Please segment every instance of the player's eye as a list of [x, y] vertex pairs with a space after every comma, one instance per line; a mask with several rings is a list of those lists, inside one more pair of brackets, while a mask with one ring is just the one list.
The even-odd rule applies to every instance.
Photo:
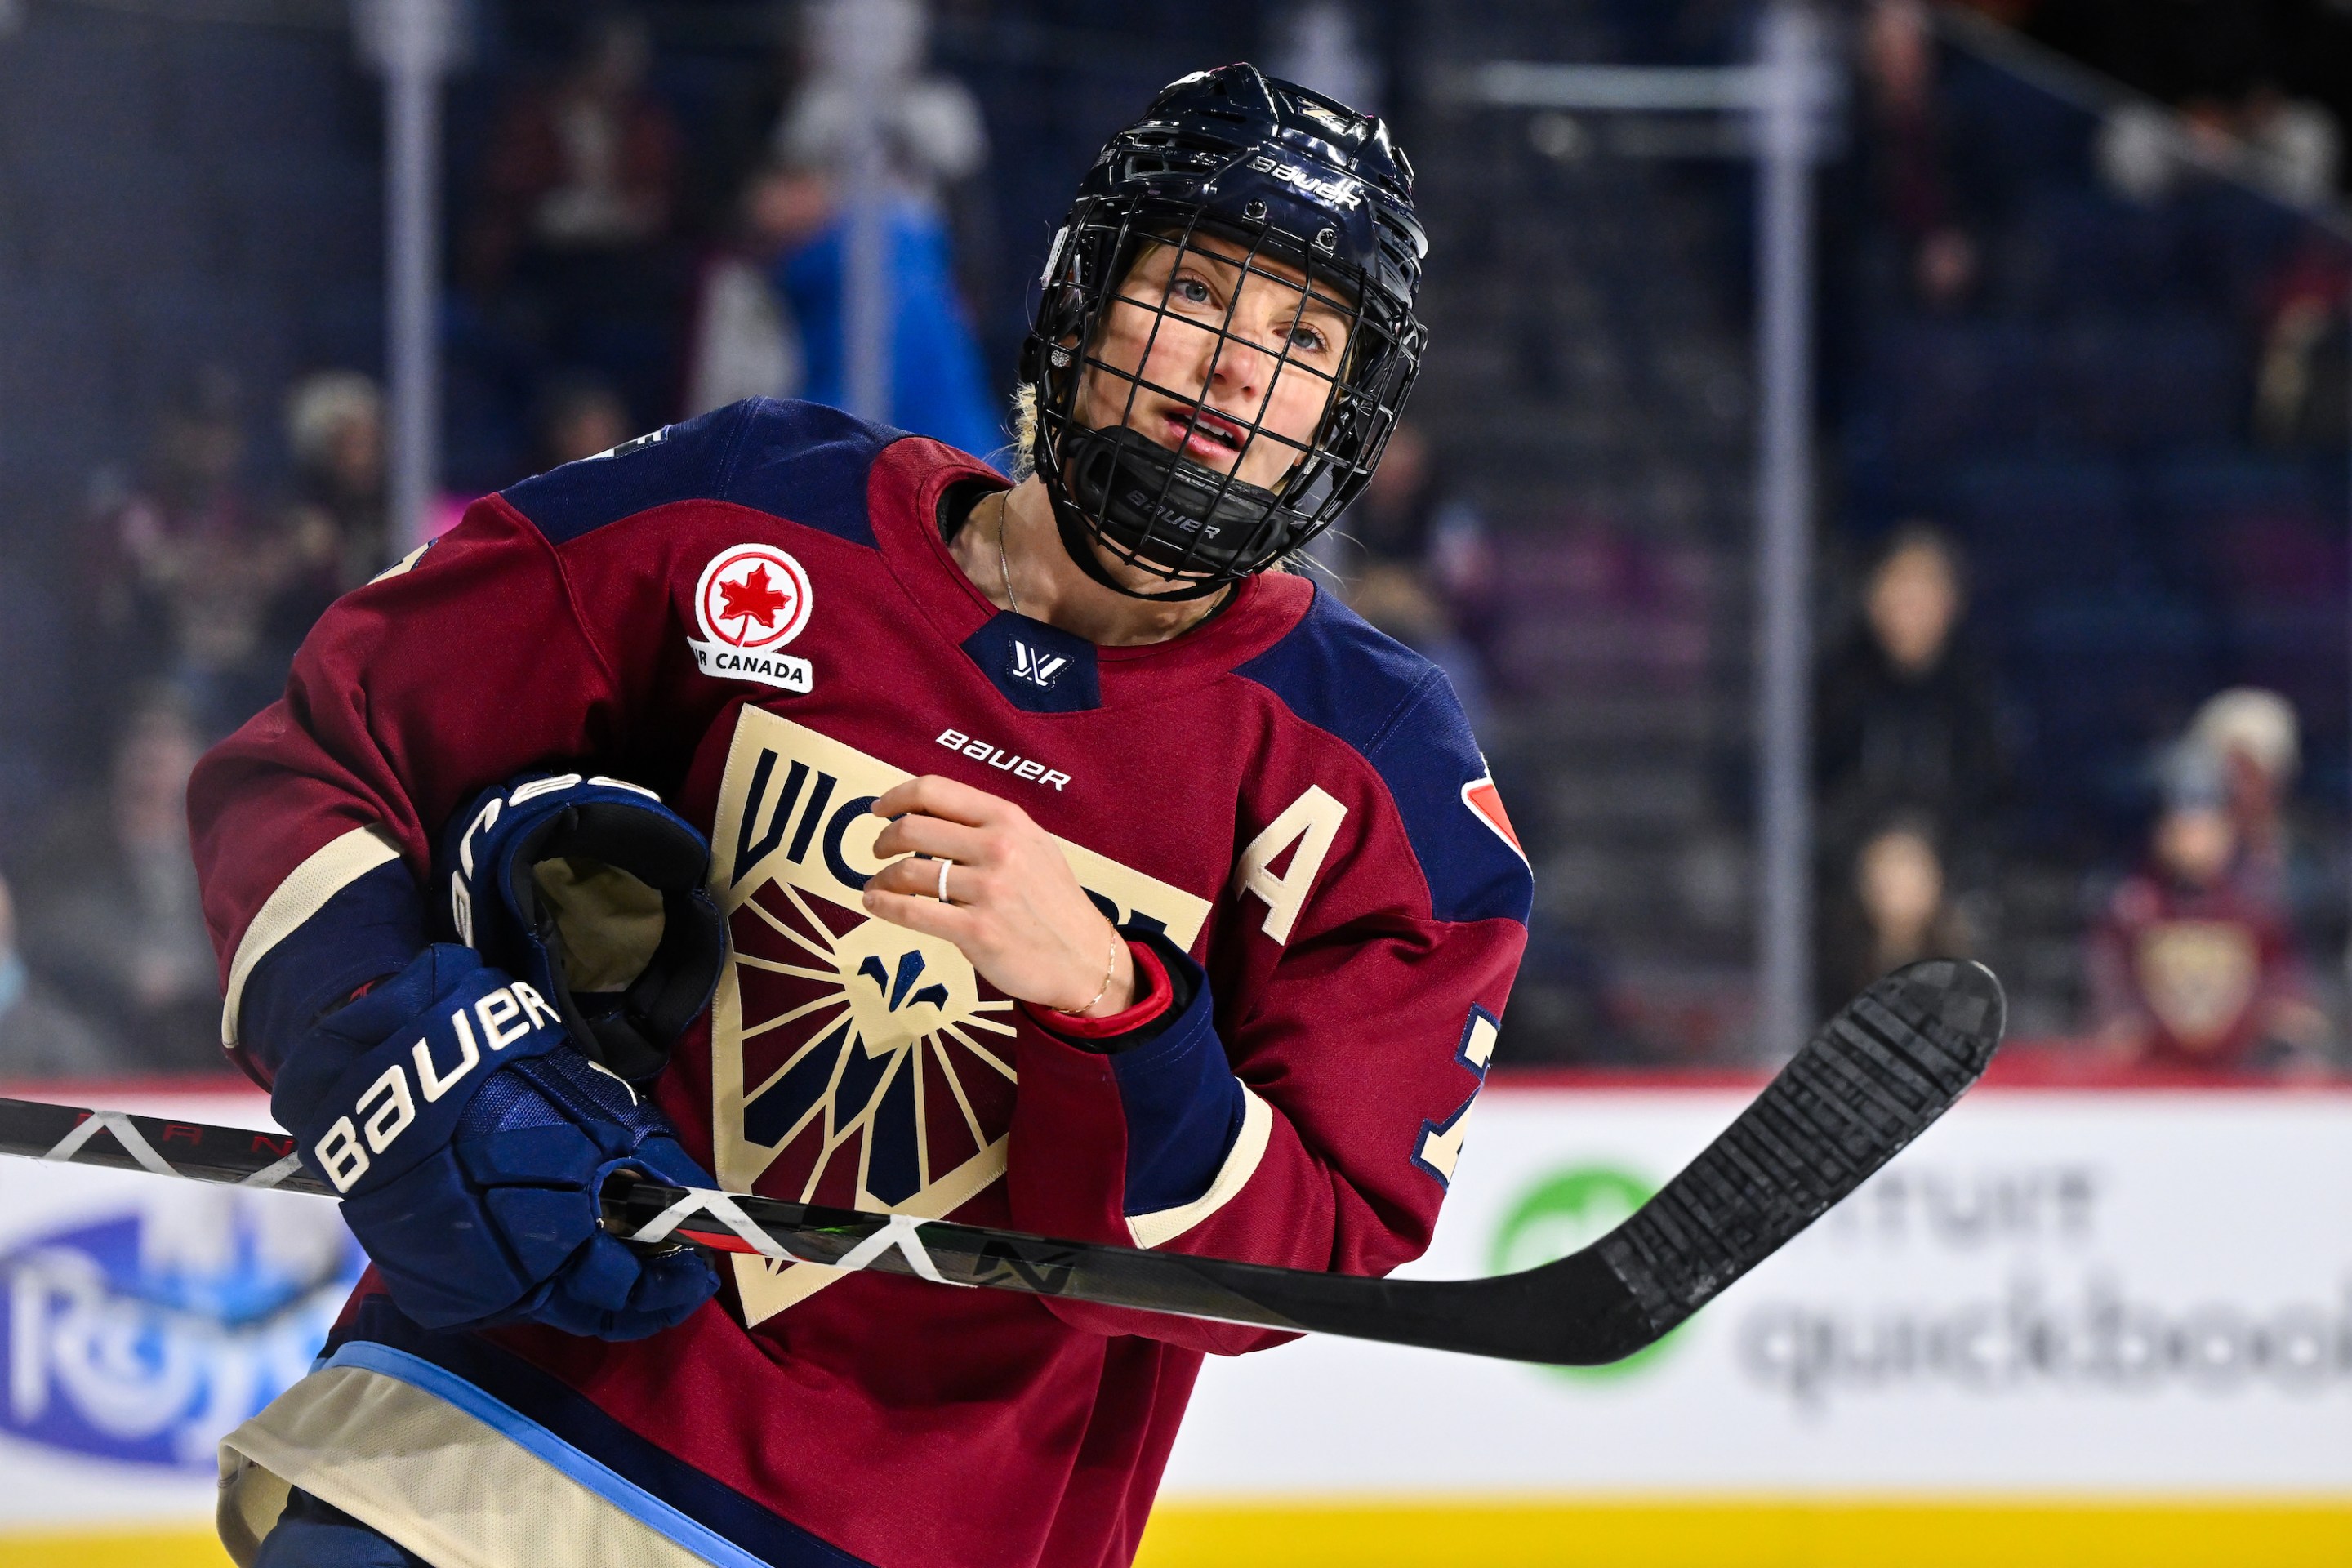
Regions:
[[1205, 280], [1189, 274], [1182, 274], [1172, 279], [1170, 288], [1170, 298], [1195, 305], [1206, 305], [1213, 302], [1213, 294]]
[[1296, 351], [1308, 354], [1318, 355], [1327, 353], [1329, 347], [1329, 339], [1322, 330], [1312, 325], [1300, 323], [1294, 326], [1288, 333], [1290, 342]]

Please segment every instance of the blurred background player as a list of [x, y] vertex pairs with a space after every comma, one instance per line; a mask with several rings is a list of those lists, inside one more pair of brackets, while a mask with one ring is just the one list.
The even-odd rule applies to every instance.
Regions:
[[845, 269], [850, 222], [844, 185], [859, 177], [852, 163], [855, 135], [867, 114], [882, 144], [881, 189], [863, 191], [860, 198], [879, 205], [886, 242], [890, 353], [887, 391], [896, 421], [961, 449], [993, 458], [1009, 436], [996, 413], [960, 287], [948, 222], [946, 192], [982, 165], [988, 148], [977, 104], [960, 81], [926, 71], [929, 18], [919, 0], [824, 0], [805, 9], [803, 47], [808, 68], [797, 96], [774, 127], [768, 157], [744, 196], [747, 227], [770, 252], [772, 287], [796, 328], [801, 395], [838, 406], [848, 400], [848, 304]]

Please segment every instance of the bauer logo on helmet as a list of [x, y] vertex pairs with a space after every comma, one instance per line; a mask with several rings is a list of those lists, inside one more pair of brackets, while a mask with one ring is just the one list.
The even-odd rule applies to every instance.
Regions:
[[1347, 211], [1353, 211], [1361, 204], [1363, 188], [1360, 183], [1339, 177], [1318, 179], [1312, 172], [1297, 164], [1286, 163], [1269, 155], [1261, 154], [1253, 160], [1250, 167], [1256, 172], [1266, 174], [1325, 205]]

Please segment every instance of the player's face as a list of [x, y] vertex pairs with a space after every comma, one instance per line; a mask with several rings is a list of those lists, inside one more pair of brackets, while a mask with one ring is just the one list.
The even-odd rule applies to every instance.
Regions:
[[1346, 353], [1349, 322], [1325, 283], [1310, 289], [1301, 271], [1263, 255], [1251, 263], [1245, 246], [1196, 233], [1186, 247], [1152, 243], [1134, 263], [1108, 311], [1078, 411], [1080, 424], [1097, 428], [1124, 425], [1204, 468], [1263, 488], [1275, 489], [1309, 445], [1325, 416]]

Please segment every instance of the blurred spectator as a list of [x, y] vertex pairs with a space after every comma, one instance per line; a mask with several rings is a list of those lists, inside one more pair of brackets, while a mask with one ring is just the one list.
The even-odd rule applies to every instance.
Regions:
[[600, 6], [580, 23], [572, 57], [553, 80], [517, 89], [501, 114], [481, 173], [481, 192], [465, 249], [464, 276], [492, 320], [546, 364], [593, 370], [622, 390], [635, 427], [650, 427], [671, 413], [677, 386], [676, 339], [684, 306], [683, 272], [672, 242], [677, 197], [680, 137], [670, 115], [647, 90], [651, 40], [641, 17]]
[[2162, 196], [2195, 169], [2224, 172], [2256, 184], [2288, 201], [2309, 205], [2326, 201], [2339, 174], [2342, 132], [2334, 113], [2310, 97], [2343, 92], [2324, 60], [2343, 44], [2343, 8], [2303, 0], [2257, 5], [2242, 0], [2038, 0], [2024, 21], [2026, 32], [2175, 110], [2177, 117], [2137, 103], [2119, 103], [2105, 120], [2098, 147], [2100, 168], [2113, 187], [2143, 202]]
[[372, 378], [357, 372], [320, 372], [298, 383], [286, 402], [286, 439], [296, 468], [283, 524], [288, 558], [286, 579], [266, 608], [264, 636], [274, 668], [285, 668], [319, 616], [341, 595], [365, 584], [390, 563], [385, 481], [383, 394]]
[[2231, 878], [2240, 843], [2226, 789], [2211, 758], [2191, 749], [2176, 756], [2147, 867], [2119, 886], [2090, 934], [2087, 961], [2096, 1035], [2105, 1047], [2125, 1060], [2225, 1074], [2315, 1063], [2328, 1038], [2327, 1024], [2305, 993], [2300, 956], [2282, 907]]
[[243, 477], [248, 443], [238, 384], [227, 371], [210, 366], [163, 413], [143, 485], [100, 512], [92, 573], [96, 637], [88, 664], [100, 682], [96, 711], [111, 714], [117, 695], [159, 677], [178, 689], [204, 735], [223, 735], [273, 699], [283, 679], [283, 667], [265, 633], [272, 602], [301, 567], [283, 532], [264, 523], [245, 490]]
[[1937, 91], [1936, 47], [1931, 15], [1924, 0], [1872, 0], [1863, 30], [1862, 47], [1874, 179], [1890, 226], [1905, 248], [1905, 268], [1913, 292], [1930, 309], [1946, 310], [1961, 303], [1974, 288], [1979, 269], [1979, 246], [1966, 219], [1950, 168], [1948, 135]]
[[203, 1070], [219, 1067], [218, 976], [198, 900], [185, 816], [184, 786], [203, 745], [184, 703], [168, 691], [158, 691], [135, 705], [115, 747], [108, 791], [80, 810], [68, 812], [55, 826], [25, 882], [25, 950], [34, 969], [92, 1008], [127, 1044], [126, 1063], [149, 1070]]
[[1816, 991], [1824, 1006], [1835, 1006], [1895, 968], [1929, 957], [1970, 957], [1977, 947], [1973, 931], [1948, 895], [1943, 861], [1933, 827], [1923, 816], [1899, 816], [1874, 830], [1853, 858], [1851, 880], [1826, 912], [1825, 938]]
[[751, 396], [796, 397], [803, 388], [803, 354], [797, 326], [780, 294], [770, 284], [763, 246], [749, 232], [750, 212], [735, 242], [706, 261], [699, 283], [688, 352], [688, 379], [682, 416], [688, 418]]
[[373, 378], [354, 371], [329, 371], [313, 374], [298, 383], [286, 401], [286, 437], [295, 466], [294, 544], [304, 561], [322, 563], [334, 594], [363, 585], [391, 563], [393, 556], [387, 524], [384, 410], [383, 393]]
[[803, 396], [842, 406], [849, 392], [845, 287], [850, 212], [844, 196], [863, 128], [881, 138], [881, 182], [855, 194], [877, 205], [890, 265], [889, 423], [988, 458], [1008, 441], [957, 284], [941, 188], [977, 171], [987, 154], [977, 106], [960, 82], [924, 71], [929, 16], [919, 0], [818, 0], [806, 11], [809, 75], [775, 130], [772, 163], [753, 178], [744, 206], [750, 233], [775, 258], [771, 277], [799, 330], [805, 363]]
[[1423, 654], [1445, 669], [1475, 725], [1484, 715], [1487, 683], [1484, 661], [1464, 629], [1480, 623], [1494, 589], [1493, 563], [1483, 521], [1474, 505], [1449, 489], [1423, 427], [1410, 420], [1399, 424], [1367, 488], [1313, 552], [1344, 582], [1349, 604], [1372, 625]]
[[2096, 150], [2101, 176], [2118, 193], [2142, 204], [2161, 200], [2198, 171], [2234, 174], [2294, 205], [2313, 205], [2326, 203], [2334, 193], [2341, 154], [2341, 135], [2333, 116], [2317, 105], [2288, 99], [2266, 86], [2236, 104], [2205, 99], [2174, 113], [2137, 101], [2116, 105], [2103, 121]]
[[935, 210], [942, 205], [947, 187], [977, 173], [988, 158], [987, 140], [978, 103], [968, 89], [951, 77], [926, 71], [930, 17], [922, 0], [817, 0], [805, 11], [810, 74], [773, 132], [772, 153], [785, 167], [837, 171], [852, 151], [850, 143], [871, 116], [882, 137], [886, 175], [896, 194]]
[[51, 987], [32, 975], [19, 951], [13, 899], [5, 880], [0, 879], [0, 1081], [100, 1076], [123, 1068], [118, 1048], [68, 1006]]
[[2312, 834], [2298, 831], [2294, 811], [2294, 786], [2300, 765], [2300, 728], [2294, 707], [2280, 694], [2257, 688], [2233, 688], [2210, 698], [2198, 710], [2181, 744], [2184, 753], [2217, 775], [2237, 842], [2230, 877], [2250, 898], [2286, 912], [2308, 934], [2314, 914], [2331, 919], [2342, 892], [2311, 847]]
[[2352, 272], [2340, 242], [2332, 235], [2300, 245], [2269, 291], [2262, 356], [2257, 374], [2252, 432], [2259, 442], [2269, 447], [2331, 451], [2342, 447], [2352, 410], [2347, 405], [2347, 387], [2352, 387], [2352, 339], [2348, 341], [2343, 302], [2352, 284]]
[[1961, 567], [1954, 547], [1939, 531], [1916, 522], [1898, 531], [1865, 582], [1860, 621], [1845, 643], [1826, 660], [1819, 680], [1815, 767], [1817, 795], [1823, 804], [1823, 843], [1832, 847], [1857, 843], [1864, 829], [1899, 812], [1914, 812], [1944, 826], [1948, 859], [1944, 868], [1971, 884], [1980, 881], [2008, 791], [2008, 752], [1990, 675], [1960, 641], [1966, 605]]
[[612, 387], [590, 376], [560, 377], [541, 392], [534, 419], [535, 454], [539, 472], [600, 455], [630, 439], [637, 432], [628, 424], [628, 411]]

